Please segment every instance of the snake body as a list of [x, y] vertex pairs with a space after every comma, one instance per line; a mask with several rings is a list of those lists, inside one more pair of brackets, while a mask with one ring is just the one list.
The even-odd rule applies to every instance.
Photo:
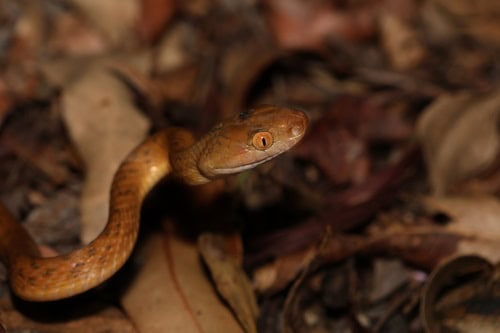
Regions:
[[203, 184], [217, 178], [252, 168], [288, 150], [301, 140], [307, 127], [307, 118], [303, 112], [292, 109], [273, 106], [264, 106], [240, 114], [217, 125], [198, 141], [189, 131], [179, 128], [168, 128], [152, 136], [131, 152], [118, 169], [113, 180], [110, 196], [110, 205], [108, 221], [102, 233], [93, 241], [82, 248], [68, 254], [47, 258], [41, 257], [37, 245], [23, 228], [0, 203], [0, 259], [7, 267], [12, 290], [21, 298], [32, 301], [47, 301], [65, 298], [84, 292], [100, 284], [114, 274], [127, 261], [136, 241], [139, 227], [141, 206], [146, 195], [159, 180], [166, 177], [173, 177], [184, 183], [191, 185]]

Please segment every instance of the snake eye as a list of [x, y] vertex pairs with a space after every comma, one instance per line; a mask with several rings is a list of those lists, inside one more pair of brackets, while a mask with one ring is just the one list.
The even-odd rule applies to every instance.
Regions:
[[252, 141], [253, 146], [257, 149], [260, 150], [264, 150], [272, 146], [273, 142], [273, 138], [271, 133], [269, 132], [259, 132], [255, 134], [254, 135]]

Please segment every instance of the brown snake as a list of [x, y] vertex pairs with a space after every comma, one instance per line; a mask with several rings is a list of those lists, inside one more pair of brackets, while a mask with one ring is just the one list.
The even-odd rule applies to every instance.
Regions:
[[7, 266], [12, 290], [21, 298], [32, 301], [46, 301], [66, 298], [88, 290], [100, 284], [116, 272], [127, 260], [136, 242], [139, 226], [141, 205], [146, 195], [159, 180], [165, 177], [172, 177], [191, 185], [203, 184], [220, 177], [249, 169], [269, 160], [293, 147], [304, 135], [309, 121], [303, 112], [287, 108], [271, 106], [263, 106], [251, 111], [241, 113], [232, 119], [222, 122], [197, 141], [188, 130], [177, 128], [169, 128], [152, 136], [132, 151], [122, 163], [115, 175], [111, 188], [109, 218], [104, 230], [95, 240], [86, 246], [71, 253], [49, 258], [42, 258], [34, 241], [18, 222], [11, 215], [0, 203], [0, 259]]

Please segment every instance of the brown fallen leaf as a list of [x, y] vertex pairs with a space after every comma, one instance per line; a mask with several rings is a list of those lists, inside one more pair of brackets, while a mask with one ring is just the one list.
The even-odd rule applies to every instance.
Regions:
[[51, 52], [62, 55], [81, 56], [100, 54], [104, 53], [110, 46], [106, 41], [103, 35], [93, 27], [90, 26], [88, 22], [74, 11], [69, 10], [55, 15], [53, 28], [51, 30], [51, 35], [47, 46]]
[[[471, 240], [458, 244], [457, 254], [472, 254], [481, 255], [495, 263], [500, 260], [500, 201], [494, 197], [485, 197], [453, 197], [433, 198], [435, 197], [424, 198], [423, 202], [426, 208], [434, 213], [444, 214], [450, 218], [450, 222], [445, 225], [444, 229], [470, 239]], [[495, 243], [499, 245], [491, 247]], [[483, 248], [482, 244], [486, 245]]]
[[433, 193], [437, 195], [447, 193], [451, 186], [458, 182], [472, 177], [489, 168], [496, 160], [500, 147], [500, 138], [497, 127], [500, 111], [500, 90], [486, 95], [474, 95], [470, 93], [463, 93], [441, 97], [428, 107], [419, 119], [417, 127], [417, 135], [422, 146], [431, 184], [433, 189]]
[[408, 70], [416, 67], [425, 60], [426, 50], [420, 37], [416, 32], [416, 28], [412, 27], [409, 23], [404, 21], [399, 17], [389, 12], [384, 12], [379, 19], [384, 48], [393, 67], [397, 70]]
[[498, 302], [500, 298], [499, 285], [499, 265], [495, 267], [482, 257], [474, 256], [461, 256], [452, 259], [437, 267], [429, 277], [421, 298], [420, 316], [427, 333], [454, 331], [452, 332], [497, 332], [500, 327], [500, 319], [498, 315], [500, 307]]
[[90, 66], [80, 78], [71, 84], [67, 85], [62, 98], [63, 116], [72, 138], [86, 164], [86, 180], [82, 192], [81, 211], [82, 241], [86, 243], [94, 239], [102, 229], [107, 219], [108, 211], [109, 191], [113, 175], [123, 159], [145, 136], [149, 127], [147, 119], [143, 116], [135, 105], [129, 89], [105, 66]]
[[230, 306], [247, 333], [257, 333], [256, 322], [259, 311], [256, 298], [251, 283], [242, 268], [242, 258], [243, 250], [240, 236], [236, 234], [224, 236], [220, 234], [204, 233], [198, 237], [198, 246], [201, 254], [210, 271], [213, 280], [220, 294]]
[[[496, 197], [430, 197], [421, 199], [422, 209], [427, 211], [428, 217], [423, 220], [418, 220], [414, 223], [403, 223], [398, 219], [384, 227], [383, 218], [372, 226], [369, 233], [372, 237], [367, 246], [363, 250], [373, 250], [397, 256], [424, 268], [431, 269], [445, 260], [460, 255], [479, 255], [493, 262], [500, 262], [500, 202]], [[438, 222], [429, 223], [433, 216], [438, 216]]]
[[175, 13], [176, 2], [173, 0], [141, 0], [141, 12], [138, 23], [138, 32], [143, 40], [149, 43], [154, 42], [159, 37], [163, 30]]
[[106, 1], [94, 0], [71, 0], [70, 2], [83, 13], [91, 21], [92, 25], [96, 27], [102, 31], [105, 37], [109, 39], [113, 45], [122, 44], [130, 44], [135, 30], [135, 25], [138, 19], [140, 11], [140, 7], [139, 1], [131, 0], [110, 0]]
[[[130, 321], [121, 311], [116, 308], [108, 306], [97, 305], [97, 309], [101, 308], [100, 310], [90, 309], [91, 314], [87, 313], [79, 316], [74, 313], [67, 313], [65, 308], [56, 304], [45, 305], [37, 304], [39, 307], [37, 311], [30, 311], [35, 314], [35, 318], [32, 318], [28, 315], [19, 312], [19, 303], [15, 306], [9, 297], [4, 296], [0, 300], [0, 333], [3, 325], [5, 332], [33, 332], [56, 333], [64, 332], [85, 333], [105, 332], [114, 333], [139, 333]], [[64, 318], [64, 320], [58, 320], [50, 319], [59, 316]]]
[[229, 309], [223, 303], [211, 285], [200, 261], [196, 243], [183, 239], [169, 226], [169, 230], [162, 235], [156, 234], [151, 237], [143, 253], [145, 262], [140, 271], [124, 294], [122, 300], [123, 307], [141, 332], [153, 333], [157, 332], [210, 333], [228, 332], [235, 333], [243, 331]]
[[448, 30], [455, 30], [454, 35], [465, 34], [487, 45], [494, 45], [498, 46], [500, 43], [500, 24], [497, 18], [500, 13], [500, 8], [496, 2], [487, 0], [479, 0], [472, 2], [465, 0], [433, 0], [428, 2], [434, 13], [433, 21], [431, 23], [431, 28], [440, 25], [446, 25]]
[[268, 23], [278, 42], [282, 47], [289, 48], [317, 48], [321, 46], [327, 38], [346, 40], [355, 40], [365, 38], [373, 34], [375, 30], [374, 26], [377, 1], [368, 1], [358, 4], [351, 5], [352, 8], [341, 8], [334, 3], [327, 1], [311, 1], [307, 2], [301, 1], [279, 0], [281, 1], [263, 1], [268, 13], [267, 18]]
[[314, 244], [302, 250], [280, 256], [273, 261], [254, 269], [253, 282], [257, 290], [263, 294], [280, 292], [298, 277], [301, 272], [310, 265], [313, 259], [315, 260], [315, 268], [327, 264], [339, 262], [364, 250], [370, 247], [372, 242], [369, 237], [338, 234], [334, 234], [329, 236], [326, 242], [318, 250], [318, 244]]

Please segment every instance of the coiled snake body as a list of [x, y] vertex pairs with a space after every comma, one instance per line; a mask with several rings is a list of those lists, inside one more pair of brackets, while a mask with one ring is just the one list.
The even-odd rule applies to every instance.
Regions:
[[265, 106], [241, 114], [217, 125], [197, 142], [189, 131], [178, 128], [169, 128], [152, 136], [130, 153], [122, 163], [115, 175], [111, 189], [109, 217], [105, 228], [95, 240], [86, 246], [69, 254], [48, 258], [42, 258], [35, 243], [29, 235], [0, 203], [0, 259], [7, 266], [12, 289], [21, 298], [32, 301], [45, 301], [61, 299], [89, 290], [106, 280], [122, 266], [129, 256], [137, 239], [142, 201], [151, 188], [161, 179], [167, 176], [173, 177], [189, 185], [203, 184], [220, 177], [252, 168], [286, 151], [296, 144], [304, 135], [307, 125], [307, 118], [303, 112], [291, 109], [272, 106]]

